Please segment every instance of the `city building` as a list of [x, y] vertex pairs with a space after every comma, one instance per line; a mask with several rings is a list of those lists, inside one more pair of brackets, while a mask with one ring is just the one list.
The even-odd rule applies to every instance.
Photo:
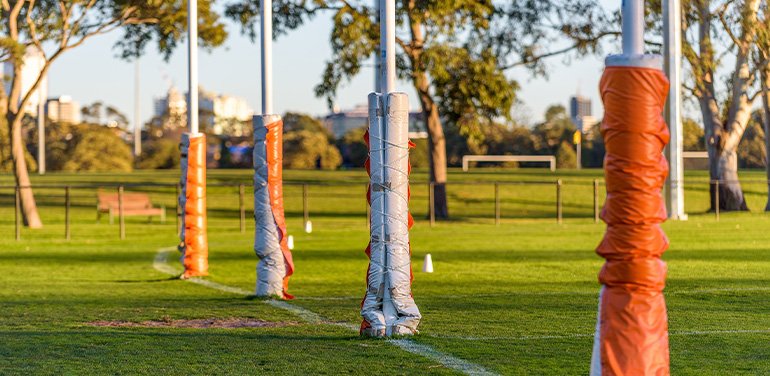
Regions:
[[[216, 135], [227, 134], [238, 137], [244, 135], [243, 122], [250, 122], [254, 113], [245, 99], [223, 94], [219, 95], [212, 92], [207, 92], [199, 87], [199, 98], [198, 102], [199, 116], [199, 123], [201, 127], [211, 127]], [[154, 100], [154, 110], [156, 119], [166, 116], [177, 119], [181, 126], [186, 126], [187, 101], [189, 97], [188, 93], [182, 94], [177, 91], [175, 87], [171, 86], [167, 94]]]
[[570, 99], [570, 116], [571, 122], [575, 125], [576, 129], [585, 133], [598, 121], [592, 116], [591, 105], [591, 100], [578, 94]]
[[77, 124], [81, 122], [81, 109], [79, 103], [72, 100], [72, 97], [68, 95], [64, 95], [57, 98], [49, 99], [46, 108], [47, 118], [54, 122]]
[[[37, 80], [45, 64], [45, 58], [43, 52], [35, 46], [28, 46], [23, 59], [24, 64], [21, 71], [21, 88], [19, 102], [30, 90], [33, 85]], [[46, 75], [39, 86], [32, 94], [28, 102], [22, 110], [23, 113], [27, 113], [34, 117], [37, 116], [39, 106], [41, 103], [45, 104], [45, 101], [48, 96], [48, 78]], [[12, 78], [14, 74], [14, 65], [10, 62], [4, 62], [4, 75], [8, 78]], [[4, 83], [6, 95], [10, 95], [12, 81], [8, 80]]]
[[[359, 105], [351, 110], [343, 111], [336, 107], [334, 108], [333, 112], [325, 117], [324, 124], [333, 134], [335, 138], [339, 139], [353, 129], [368, 126], [368, 105]], [[409, 117], [409, 139], [420, 139], [428, 137], [425, 122], [421, 112], [410, 112]]]

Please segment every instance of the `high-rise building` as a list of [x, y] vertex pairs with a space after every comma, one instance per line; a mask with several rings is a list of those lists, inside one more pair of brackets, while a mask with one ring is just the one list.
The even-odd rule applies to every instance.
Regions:
[[81, 122], [81, 111], [79, 103], [72, 100], [72, 97], [68, 95], [64, 95], [57, 98], [49, 99], [47, 103], [46, 113], [48, 118], [53, 122], [77, 124]]
[[[199, 121], [202, 127], [212, 127], [215, 134], [227, 133], [239, 137], [243, 135], [244, 131], [242, 122], [250, 121], [254, 113], [245, 99], [227, 95], [218, 95], [212, 92], [207, 92], [199, 87]], [[172, 86], [166, 96], [155, 99], [155, 116], [159, 118], [168, 115], [181, 121], [181, 126], [186, 126], [187, 101], [189, 96], [186, 92], [183, 96]]]
[[[21, 70], [20, 78], [21, 76], [19, 103], [23, 98], [37, 80], [45, 64], [45, 58], [43, 53], [37, 46], [28, 46], [23, 59], [24, 64]], [[45, 75], [40, 84], [30, 97], [22, 112], [29, 114], [35, 118], [37, 115], [39, 106], [42, 102], [44, 105], [48, 94], [48, 79]], [[14, 77], [14, 65], [10, 62], [4, 62], [4, 72], [5, 76], [10, 78]], [[12, 81], [8, 80], [4, 83], [6, 95], [10, 95], [12, 85]]]
[[578, 94], [570, 99], [570, 117], [571, 121], [576, 127], [576, 129], [585, 132], [596, 123], [596, 119], [592, 117], [591, 104], [591, 100]]

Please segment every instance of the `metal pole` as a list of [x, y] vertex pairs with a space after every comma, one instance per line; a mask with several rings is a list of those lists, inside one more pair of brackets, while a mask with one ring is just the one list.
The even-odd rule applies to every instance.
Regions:
[[494, 185], [495, 191], [495, 224], [496, 226], [500, 226], [500, 206], [499, 189], [499, 185], [496, 181]]
[[38, 129], [38, 159], [37, 161], [39, 174], [42, 175], [46, 173], [45, 152], [45, 120], [44, 101], [45, 99], [43, 91], [43, 85], [47, 83], [47, 79], [42, 82], [38, 88], [38, 96], [39, 100], [37, 121]]
[[687, 215], [684, 210], [683, 159], [683, 128], [681, 118], [681, 33], [681, 1], [675, 0], [664, 0], [663, 5], [664, 40], [664, 52], [665, 70], [670, 82], [668, 97], [665, 109], [665, 115], [670, 131], [670, 141], [667, 147], [667, 156], [670, 168], [666, 183], [666, 201], [669, 218], [673, 220], [687, 220]]
[[181, 191], [181, 186], [178, 184], [176, 187], [176, 200], [175, 202], [176, 220], [177, 236], [181, 235], [180, 220], [181, 214], [179, 202]]
[[197, 0], [188, 0], [188, 91], [189, 101], [187, 111], [187, 116], [190, 133], [197, 134], [199, 130], [198, 125], [198, 34], [197, 29], [198, 25], [197, 4]]
[[562, 180], [560, 179], [558, 180], [557, 181], [557, 222], [558, 224], [562, 224]]
[[435, 227], [435, 208], [434, 195], [435, 185], [432, 181], [429, 184], [429, 209], [430, 227]]
[[122, 184], [121, 186], [118, 187], [119, 201], [119, 219], [120, 235], [120, 239], [123, 240], [125, 239], [125, 234], [124, 211], [123, 188]]
[[70, 188], [68, 185], [65, 189], [65, 239], [70, 241]]
[[715, 184], [715, 218], [717, 222], [719, 221], [720, 201], [720, 193], [719, 195], [720, 189], [720, 181], [716, 179]]
[[20, 187], [16, 185], [15, 190], [15, 237], [16, 241], [20, 241], [20, 227], [21, 215], [20, 192]]
[[240, 183], [239, 188], [239, 197], [240, 219], [240, 231], [241, 233], [245, 233], [245, 215], [244, 194], [244, 185]]
[[380, 0], [380, 55], [381, 57], [380, 80], [381, 91], [385, 94], [395, 91], [396, 76], [395, 31], [396, 22], [395, 11], [395, 0]]
[[624, 0], [622, 3], [622, 50], [624, 55], [640, 55], [644, 54], [644, 0]]
[[[382, 89], [380, 77], [381, 73], [381, 58], [379, 48], [374, 53], [374, 57], [375, 67], [374, 71], [375, 91], [376, 93], [380, 93]], [[381, 21], [380, 12], [381, 14], [380, 0], [374, 0], [375, 13], [376, 17], [377, 24], [379, 25]]]
[[272, 0], [262, 0], [261, 5], [261, 26], [262, 68], [262, 109], [263, 115], [273, 114], [273, 88], [272, 65]]
[[309, 220], [308, 196], [308, 184], [303, 184], [303, 228], [307, 229], [307, 224]]
[[599, 224], [599, 180], [595, 178], [594, 183], [594, 222]]
[[135, 74], [134, 117], [134, 156], [138, 158], [141, 154], [141, 135], [140, 112], [140, 69], [139, 58], [137, 58], [135, 62]]

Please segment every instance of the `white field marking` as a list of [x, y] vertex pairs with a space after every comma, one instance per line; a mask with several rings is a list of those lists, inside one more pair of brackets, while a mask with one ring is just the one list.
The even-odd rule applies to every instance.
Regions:
[[[564, 339], [586, 337], [592, 337], [595, 335], [593, 334], [580, 334], [558, 335], [537, 336], [499, 337], [480, 337], [458, 336], [447, 335], [427, 334], [432, 337], [450, 339], [456, 339], [472, 341], [487, 341], [504, 340], [508, 341], [515, 340], [537, 340], [560, 339]], [[722, 330], [700, 331], [684, 331], [670, 332], [668, 336], [704, 335], [715, 334], [747, 334], [770, 333], [770, 329], [758, 329], [756, 330]]]
[[431, 360], [438, 362], [451, 369], [468, 375], [479, 376], [496, 376], [496, 374], [489, 372], [478, 366], [450, 356], [444, 353], [439, 352], [427, 346], [415, 343], [408, 339], [388, 339], [387, 342], [391, 343], [408, 352], [419, 355]]
[[[437, 351], [428, 346], [417, 344], [408, 339], [389, 339], [388, 342], [397, 346], [403, 350], [426, 358], [439, 363], [446, 367], [471, 376], [498, 376], [497, 374], [489, 372], [478, 366], [454, 357], [448, 354]], [[322, 324], [328, 324], [343, 327], [355, 331], [359, 330], [359, 326], [349, 323], [333, 322], [307, 309], [293, 305], [283, 300], [260, 300], [262, 302], [288, 311], [311, 323]], [[157, 270], [172, 275], [180, 275], [182, 271], [172, 267], [166, 262], [168, 255], [177, 247], [166, 247], [158, 250], [152, 266]], [[199, 278], [190, 278], [185, 281], [224, 291], [242, 295], [252, 295], [251, 291], [221, 284]]]

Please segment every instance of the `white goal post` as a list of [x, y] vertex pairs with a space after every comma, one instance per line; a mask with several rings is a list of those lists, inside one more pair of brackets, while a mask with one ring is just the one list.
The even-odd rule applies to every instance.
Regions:
[[463, 171], [468, 171], [469, 166], [469, 162], [473, 161], [478, 162], [511, 162], [509, 161], [518, 162], [548, 162], [551, 171], [555, 171], [556, 167], [556, 160], [555, 156], [531, 155], [519, 155], [515, 156], [509, 155], [466, 155], [462, 157], [462, 165]]

